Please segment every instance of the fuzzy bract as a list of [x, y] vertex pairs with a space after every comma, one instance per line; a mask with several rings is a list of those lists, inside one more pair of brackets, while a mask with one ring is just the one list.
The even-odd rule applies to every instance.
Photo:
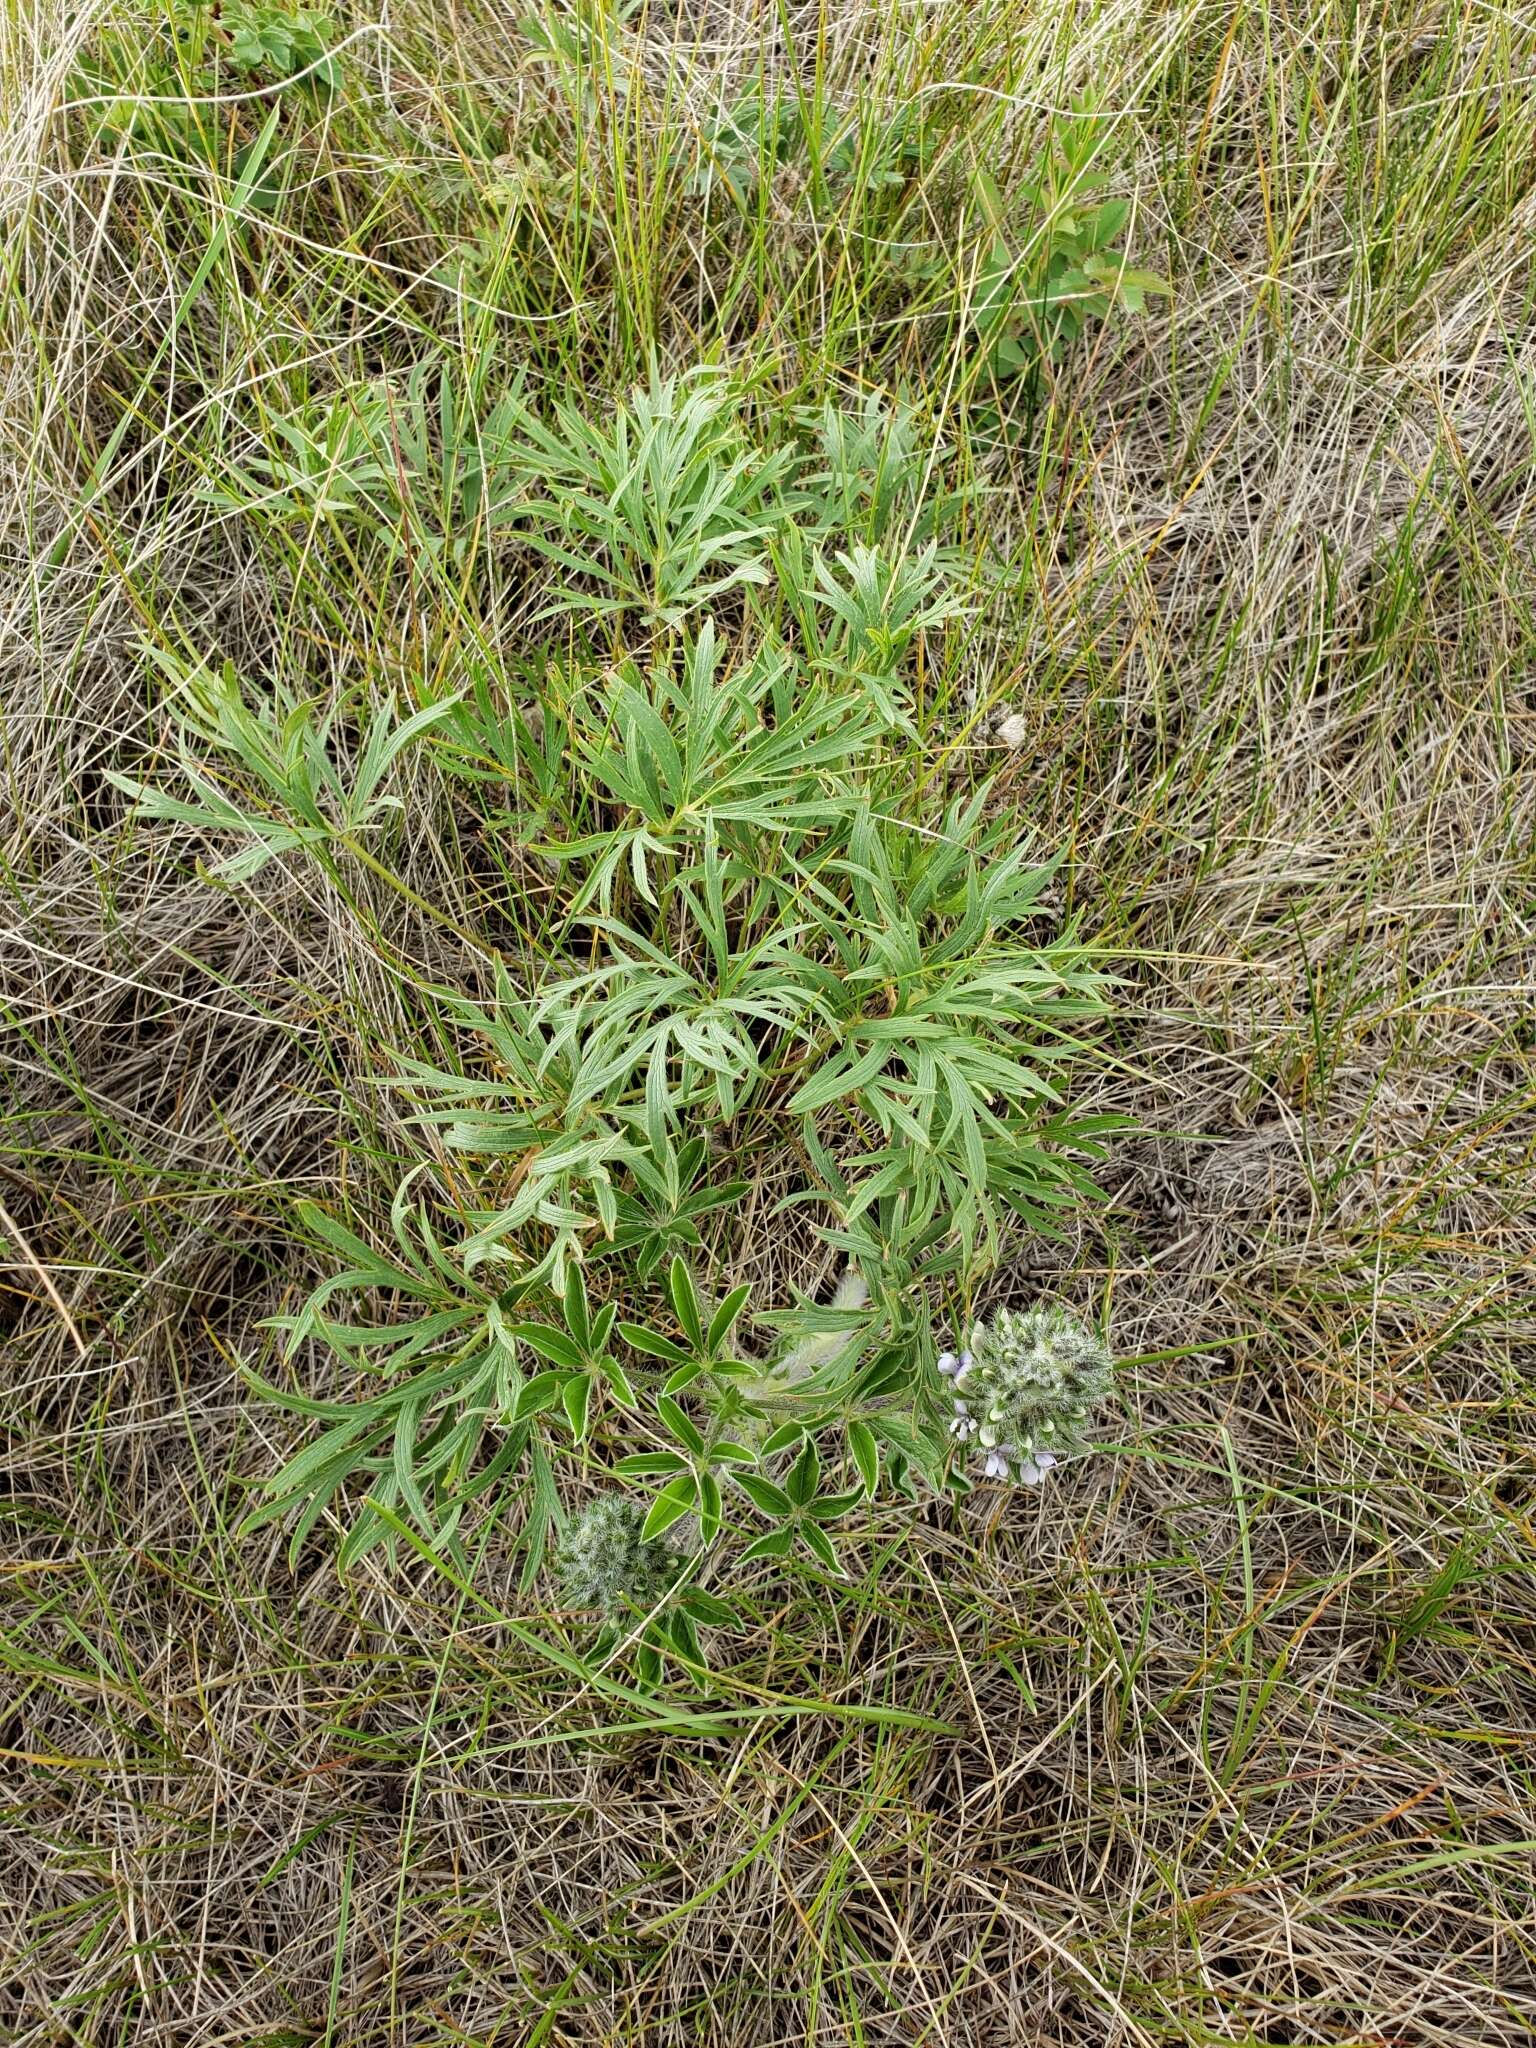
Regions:
[[984, 1475], [1036, 1486], [1064, 1454], [1083, 1447], [1083, 1425], [1112, 1386], [1112, 1358], [1101, 1339], [1060, 1307], [1040, 1305], [1018, 1314], [1004, 1309], [991, 1324], [979, 1320], [972, 1328], [966, 1351], [941, 1354], [937, 1367], [955, 1388], [951, 1435], [984, 1454]]
[[673, 1585], [681, 1561], [675, 1549], [661, 1538], [644, 1539], [645, 1510], [640, 1504], [621, 1496], [600, 1496], [569, 1524], [560, 1545], [559, 1564], [570, 1605], [599, 1611], [609, 1620], [655, 1608]]

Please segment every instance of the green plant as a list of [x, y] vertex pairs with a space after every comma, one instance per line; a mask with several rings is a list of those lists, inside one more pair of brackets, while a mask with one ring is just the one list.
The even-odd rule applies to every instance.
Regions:
[[[1108, 1000], [1104, 966], [1070, 924], [1041, 929], [1055, 862], [1038, 857], [987, 781], [952, 793], [911, 780], [917, 656], [966, 629], [934, 511], [952, 521], [966, 495], [914, 475], [914, 428], [901, 408], [818, 413], [769, 451], [758, 447], [736, 389], [719, 373], [653, 383], [601, 424], [560, 406], [547, 424], [515, 393], [482, 416], [439, 369], [277, 429], [283, 456], [246, 460], [231, 496], [260, 478], [262, 515], [337, 520], [388, 545], [408, 530], [447, 557], [464, 524], [485, 517], [563, 578], [541, 611], [629, 649], [546, 660], [536, 713], [515, 721], [485, 694], [458, 690], [411, 710], [359, 702], [341, 721], [161, 657], [177, 688], [188, 799], [135, 789], [148, 816], [246, 840], [216, 871], [243, 885], [270, 859], [306, 858], [342, 893], [353, 862], [386, 879], [403, 806], [390, 781], [401, 769], [487, 794], [489, 829], [518, 835], [547, 878], [540, 923], [495, 958], [481, 992], [417, 983], [412, 996], [439, 1056], [401, 1048], [388, 1080], [432, 1150], [401, 1179], [388, 1254], [310, 1205], [306, 1227], [349, 1262], [282, 1323], [291, 1347], [317, 1340], [366, 1387], [336, 1402], [266, 1389], [323, 1426], [276, 1480], [256, 1519], [292, 1514], [297, 1545], [328, 1507], [353, 1499], [344, 1561], [397, 1539], [400, 1517], [454, 1555], [469, 1504], [525, 1474], [521, 1539], [531, 1572], [559, 1518], [553, 1476], [563, 1458], [616, 1450], [615, 1478], [660, 1483], [638, 1526], [643, 1546], [688, 1523], [677, 1583], [690, 1585], [744, 1514], [770, 1517], [741, 1555], [839, 1565], [830, 1527], [874, 1493], [883, 1461], [896, 1483], [958, 1488], [931, 1331], [937, 1315], [959, 1315], [1016, 1226], [1047, 1231], [1094, 1191], [1089, 1169], [1116, 1120], [1073, 1113], [1065, 1084]], [[809, 1270], [833, 1257], [847, 1275], [827, 1309], [808, 1291], [751, 1316], [748, 1278], [710, 1299], [712, 1274], [751, 1272], [757, 1248], [730, 1228], [744, 1193], [767, 1179]], [[376, 1304], [338, 1317], [337, 1297]]]
[[644, 1514], [637, 1504], [623, 1496], [601, 1496], [568, 1524], [560, 1545], [559, 1566], [567, 1597], [578, 1607], [598, 1610], [609, 1621], [663, 1604], [677, 1576], [680, 1561], [672, 1546], [659, 1537], [647, 1537], [643, 1532]]
[[792, 446], [762, 451], [744, 430], [730, 380], [722, 371], [702, 370], [688, 378], [653, 379], [603, 424], [591, 422], [579, 405], [560, 403], [548, 424], [529, 411], [513, 461], [530, 486], [524, 534], [526, 542], [570, 579], [558, 587], [556, 603], [588, 617], [633, 608], [671, 626], [734, 589], [767, 581], [766, 544], [790, 521], [803, 502], [785, 488], [797, 462]]
[[1106, 196], [1113, 170], [1106, 156], [1114, 127], [1090, 95], [1077, 100], [1071, 115], [1054, 123], [1034, 174], [1021, 180], [1008, 201], [985, 171], [975, 180], [991, 239], [977, 276], [971, 316], [992, 376], [1001, 382], [1034, 371], [1042, 360], [1057, 358], [1079, 338], [1088, 323], [1106, 319], [1115, 311], [1141, 313], [1149, 296], [1166, 296], [1170, 287], [1154, 272], [1132, 266], [1121, 244], [1134, 212], [1130, 199]]
[[[250, 81], [274, 85], [302, 100], [327, 99], [340, 90], [344, 78], [340, 59], [331, 53], [339, 37], [332, 17], [315, 9], [289, 8], [269, 0], [231, 0], [219, 7], [167, 0], [144, 19], [108, 17], [96, 31], [72, 74], [70, 98], [83, 114], [89, 134], [126, 141], [130, 149], [222, 169], [231, 161], [237, 178], [248, 140], [241, 139], [238, 110], [220, 104], [221, 96]], [[271, 211], [279, 187], [269, 179], [254, 190], [247, 203]]]
[[304, 7], [290, 8], [272, 0], [223, 0], [217, 15], [219, 29], [229, 42], [225, 61], [236, 73], [301, 83], [317, 93], [337, 91], [343, 78], [339, 61], [329, 53], [336, 39], [335, 23], [328, 14]]
[[720, 191], [739, 210], [760, 202], [776, 175], [786, 172], [813, 191], [842, 192], [855, 182], [864, 189], [899, 188], [922, 167], [926, 140], [920, 107], [897, 107], [875, 127], [856, 120], [833, 120], [824, 133], [803, 93], [788, 87], [767, 90], [755, 85], [707, 118], [692, 149], [689, 190], [707, 198]]
[[263, 439], [226, 463], [218, 482], [204, 489], [208, 500], [253, 522], [310, 531], [338, 528], [360, 535], [387, 557], [405, 556], [416, 562], [461, 564], [481, 542], [501, 534], [524, 487], [528, 469], [519, 460], [519, 436], [526, 414], [516, 387], [484, 405], [477, 385], [463, 387], [440, 362], [422, 362], [398, 379], [379, 378], [265, 420]]

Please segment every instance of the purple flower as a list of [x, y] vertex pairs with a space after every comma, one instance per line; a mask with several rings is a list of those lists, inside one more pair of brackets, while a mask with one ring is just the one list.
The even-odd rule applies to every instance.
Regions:
[[985, 1478], [1007, 1480], [1011, 1477], [1028, 1486], [1038, 1486], [1058, 1461], [1054, 1454], [1047, 1451], [1036, 1451], [1025, 1456], [1015, 1466], [1009, 1463], [1018, 1456], [1012, 1445], [1000, 1445], [988, 1451], [985, 1468]]

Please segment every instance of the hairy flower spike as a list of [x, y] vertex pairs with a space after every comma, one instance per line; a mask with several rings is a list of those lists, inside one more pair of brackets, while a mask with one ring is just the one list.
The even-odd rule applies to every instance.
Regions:
[[1019, 1314], [1001, 1310], [992, 1326], [980, 1321], [971, 1330], [969, 1348], [957, 1357], [946, 1352], [937, 1363], [956, 1391], [951, 1431], [962, 1444], [973, 1440], [985, 1456], [985, 1476], [1037, 1485], [1063, 1454], [1082, 1447], [1084, 1422], [1094, 1406], [1108, 1393], [1112, 1380], [1111, 1356], [1099, 1337], [1058, 1306], [1038, 1306]]
[[643, 1539], [644, 1507], [618, 1494], [596, 1499], [568, 1526], [560, 1545], [559, 1562], [568, 1598], [573, 1606], [599, 1609], [607, 1620], [618, 1619], [637, 1610], [644, 1612], [654, 1608], [670, 1588], [682, 1560], [663, 1538]]

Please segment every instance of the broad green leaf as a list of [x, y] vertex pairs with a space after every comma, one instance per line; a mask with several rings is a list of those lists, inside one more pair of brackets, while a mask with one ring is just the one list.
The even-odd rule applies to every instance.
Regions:
[[813, 1521], [807, 1521], [799, 1524], [799, 1534], [813, 1554], [833, 1572], [843, 1575], [844, 1570], [837, 1552], [824, 1530]]
[[643, 1539], [649, 1540], [662, 1534], [675, 1523], [693, 1510], [697, 1496], [697, 1485], [694, 1475], [690, 1472], [675, 1477], [654, 1499], [642, 1529]]
[[599, 1368], [618, 1401], [627, 1408], [635, 1408], [638, 1404], [638, 1398], [632, 1383], [620, 1363], [609, 1352], [601, 1352], [597, 1362]]
[[643, 1326], [620, 1321], [618, 1328], [621, 1337], [631, 1348], [644, 1354], [680, 1364], [693, 1362], [690, 1353], [670, 1339]]
[[562, 1389], [562, 1400], [575, 1439], [578, 1443], [584, 1441], [587, 1432], [592, 1383], [590, 1375], [582, 1374], [566, 1381]]
[[511, 1419], [515, 1422], [525, 1421], [531, 1416], [551, 1408], [560, 1398], [565, 1375], [555, 1371], [547, 1371], [534, 1377], [519, 1391]]
[[698, 1475], [700, 1535], [705, 1543], [713, 1542], [720, 1529], [722, 1517], [722, 1503], [719, 1485], [712, 1472], [704, 1468]]
[[511, 1334], [553, 1364], [572, 1370], [579, 1369], [583, 1362], [582, 1352], [570, 1336], [547, 1325], [532, 1323], [521, 1323], [511, 1326]]
[[734, 1327], [751, 1293], [750, 1283], [743, 1283], [729, 1293], [716, 1310], [710, 1322], [707, 1334], [707, 1349], [712, 1356], [721, 1350]]
[[806, 1514], [816, 1521], [823, 1523], [838, 1519], [853, 1508], [864, 1503], [866, 1497], [864, 1489], [860, 1487], [834, 1495], [824, 1495], [810, 1502], [805, 1509]]
[[562, 1313], [579, 1357], [586, 1355], [591, 1349], [592, 1335], [585, 1284], [580, 1264], [573, 1264], [567, 1269], [565, 1289], [562, 1298]]
[[793, 1512], [793, 1504], [788, 1494], [775, 1484], [758, 1474], [737, 1471], [732, 1473], [733, 1480], [761, 1511], [770, 1515], [785, 1516]]

